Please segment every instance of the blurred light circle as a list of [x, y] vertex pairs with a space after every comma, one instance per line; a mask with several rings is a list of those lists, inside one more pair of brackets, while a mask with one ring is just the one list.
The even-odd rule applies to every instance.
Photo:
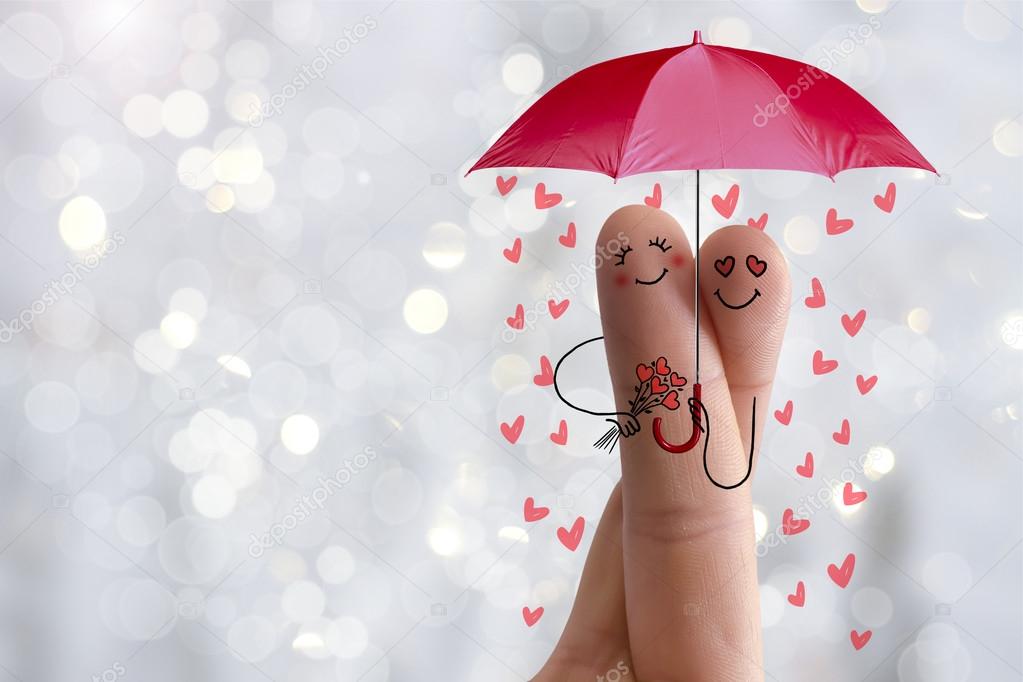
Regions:
[[332, 545], [323, 549], [318, 556], [316, 562], [316, 568], [323, 581], [329, 584], [342, 584], [348, 581], [355, 573], [355, 562], [353, 557], [347, 549], [341, 546]]
[[177, 363], [179, 355], [178, 350], [168, 344], [159, 331], [155, 330], [148, 330], [137, 337], [133, 345], [134, 351], [134, 358], [139, 368], [150, 374], [160, 374], [168, 371], [174, 367]]
[[853, 596], [851, 602], [851, 610], [854, 617], [860, 622], [870, 627], [880, 627], [885, 625], [890, 621], [893, 614], [893, 606], [891, 598], [883, 591], [875, 587], [866, 587], [857, 591]]
[[960, 555], [950, 552], [942, 552], [932, 556], [925, 562], [922, 572], [922, 582], [925, 588], [929, 591], [939, 600], [946, 603], [954, 603], [970, 590], [973, 584], [973, 579], [971, 567]]
[[74, 516], [89, 528], [96, 530], [103, 529], [109, 522], [112, 517], [112, 508], [107, 498], [103, 495], [86, 489], [74, 496], [71, 509]]
[[432, 224], [428, 230], [422, 252], [423, 256], [427, 263], [440, 270], [450, 270], [456, 268], [464, 261], [466, 254], [466, 238], [465, 231], [454, 223], [444, 221]]
[[361, 137], [361, 132], [358, 120], [351, 113], [339, 108], [328, 107], [315, 110], [306, 117], [302, 127], [302, 138], [310, 151], [326, 153], [341, 158], [351, 155], [358, 148]]
[[266, 111], [263, 105], [264, 98], [269, 96], [262, 85], [251, 81], [232, 83], [224, 96], [225, 108], [229, 116], [236, 121], [257, 126], [265, 119]]
[[167, 307], [173, 312], [180, 312], [186, 314], [194, 320], [201, 320], [206, 316], [207, 310], [207, 301], [205, 295], [197, 289], [190, 287], [184, 287], [175, 291], [171, 296]]
[[126, 500], [118, 510], [117, 519], [117, 527], [118, 535], [127, 543], [136, 547], [144, 547], [156, 542], [163, 531], [166, 523], [166, 514], [164, 509], [156, 499], [146, 496], [138, 496]]
[[46, 196], [38, 179], [43, 172], [43, 167], [47, 160], [46, 157], [33, 154], [28, 154], [15, 157], [7, 163], [4, 172], [4, 183], [10, 198], [14, 200], [20, 206], [33, 210], [46, 210], [51, 204], [51, 199]]
[[856, 4], [862, 11], [873, 14], [884, 12], [889, 7], [889, 0], [856, 0]]
[[431, 334], [442, 328], [446, 322], [448, 314], [447, 302], [442, 294], [434, 290], [425, 288], [416, 290], [409, 294], [405, 301], [403, 313], [406, 324], [414, 331], [421, 334]]
[[73, 160], [77, 167], [80, 177], [87, 177], [97, 172], [102, 164], [102, 149], [93, 139], [84, 135], [76, 135], [66, 140], [60, 149], [60, 153], [69, 157]]
[[1009, 3], [1002, 0], [971, 0], [963, 4], [963, 23], [968, 33], [976, 39], [987, 42], [1000, 42], [1009, 36], [1013, 30], [1013, 23], [1006, 18], [1015, 14]]
[[1016, 350], [1023, 350], [1023, 315], [1016, 314], [1012, 314], [1005, 319], [1001, 326], [1001, 336], [1003, 343], [1009, 347]]
[[458, 529], [450, 526], [440, 526], [429, 529], [427, 533], [427, 542], [433, 552], [440, 556], [445, 557], [451, 556], [460, 552], [463, 546], [462, 537]]
[[362, 621], [353, 617], [342, 617], [335, 620], [332, 628], [328, 631], [327, 644], [335, 656], [344, 659], [351, 659], [359, 657], [366, 649], [369, 643], [368, 633]]
[[341, 340], [341, 330], [335, 317], [322, 305], [304, 305], [293, 310], [284, 317], [280, 331], [280, 345], [285, 354], [292, 360], [303, 365], [312, 366], [328, 362], [338, 350]]
[[251, 79], [256, 80], [263, 78], [269, 72], [270, 64], [270, 53], [264, 45], [254, 40], [245, 39], [233, 43], [228, 49], [225, 56], [225, 69], [230, 76], [237, 80]]
[[252, 183], [235, 185], [234, 189], [238, 209], [247, 213], [257, 213], [264, 210], [273, 202], [276, 192], [276, 186], [273, 176], [264, 170]]
[[763, 627], [770, 627], [780, 622], [785, 613], [785, 607], [786, 601], [778, 589], [768, 584], [764, 584], [760, 586], [760, 599], [761, 621]]
[[346, 284], [353, 298], [359, 305], [377, 312], [385, 310], [403, 300], [406, 293], [405, 265], [390, 253], [384, 250], [367, 247], [353, 256], [343, 268]]
[[216, 180], [213, 169], [214, 155], [210, 149], [203, 147], [193, 147], [188, 149], [178, 157], [177, 166], [178, 177], [182, 184], [192, 189], [199, 190], [206, 189], [213, 185]]
[[[94, 310], [91, 300], [84, 302], [62, 298], [52, 304], [43, 316], [35, 322], [35, 330], [39, 337], [56, 346], [72, 349], [82, 349], [92, 344], [99, 332], [99, 324], [94, 317]], [[84, 298], [83, 292], [79, 291], [79, 298]]]
[[931, 315], [929, 311], [924, 308], [918, 307], [911, 310], [907, 315], [907, 324], [911, 330], [917, 333], [922, 334], [926, 333], [929, 329], [931, 324]]
[[66, 384], [55, 381], [44, 381], [33, 386], [26, 394], [24, 400], [24, 409], [27, 420], [37, 430], [49, 433], [58, 433], [66, 431], [78, 421], [80, 410], [80, 405], [78, 397], [74, 390]]
[[363, 354], [358, 350], [341, 348], [332, 360], [330, 372], [334, 385], [341, 390], [355, 390], [365, 385], [369, 377], [369, 363]]
[[326, 602], [323, 590], [316, 584], [307, 580], [298, 580], [286, 585], [281, 597], [281, 607], [286, 617], [295, 622], [306, 622], [319, 617], [324, 611]]
[[63, 55], [63, 43], [61, 29], [51, 20], [42, 14], [31, 12], [19, 12], [6, 18], [0, 31], [0, 65], [17, 78], [31, 80], [50, 76], [52, 65], [59, 63]]
[[298, 367], [288, 362], [276, 361], [264, 365], [256, 370], [249, 385], [249, 398], [256, 412], [263, 417], [281, 419], [300, 408], [305, 401], [308, 383], [304, 372]]
[[163, 125], [170, 134], [179, 138], [188, 138], [196, 136], [205, 129], [209, 118], [209, 108], [205, 99], [199, 93], [189, 90], [178, 90], [173, 92], [163, 101], [162, 116]]
[[260, 616], [251, 615], [241, 617], [232, 624], [228, 631], [227, 640], [231, 649], [245, 661], [252, 663], [258, 662], [268, 657], [276, 649], [277, 639], [276, 630], [272, 622]]
[[716, 44], [739, 48], [748, 48], [752, 39], [752, 31], [748, 23], [739, 17], [722, 17], [711, 21], [709, 31], [710, 42]]
[[144, 578], [128, 583], [121, 593], [118, 602], [118, 611], [123, 632], [131, 638], [140, 641], [147, 641], [156, 637], [159, 633], [169, 631], [167, 626], [176, 615], [176, 597], [154, 579]]
[[182, 23], [181, 32], [183, 43], [192, 50], [201, 51], [209, 50], [219, 41], [221, 34], [220, 26], [215, 16], [207, 12], [197, 12], [187, 15]]
[[281, 442], [290, 452], [300, 455], [305, 455], [312, 451], [318, 443], [320, 434], [318, 424], [309, 416], [302, 414], [293, 414], [283, 422], [280, 432]]
[[198, 326], [195, 320], [187, 313], [175, 311], [168, 314], [161, 320], [160, 329], [162, 336], [171, 347], [177, 349], [185, 349], [193, 344], [198, 333]]
[[195, 91], [205, 91], [215, 85], [219, 77], [219, 65], [216, 59], [208, 54], [199, 52], [187, 55], [182, 61], [179, 67], [179, 71], [183, 84], [189, 89]]
[[890, 448], [883, 446], [873, 446], [868, 451], [864, 464], [864, 472], [866, 476], [872, 480], [877, 480], [891, 471], [894, 467], [894, 453]]
[[231, 557], [233, 543], [224, 529], [217, 525], [197, 517], [186, 516], [178, 518], [167, 525], [162, 534], [158, 543], [158, 556], [162, 567], [172, 579], [185, 584], [201, 584], [211, 581], [225, 570]]
[[36, 182], [40, 193], [48, 199], [53, 200], [62, 199], [74, 191], [78, 186], [80, 176], [78, 168], [73, 158], [63, 153], [54, 158], [42, 158], [36, 176]]
[[1004, 120], [996, 124], [992, 138], [995, 147], [997, 151], [1005, 156], [1012, 157], [1017, 157], [1023, 154], [1023, 128], [1018, 119]]
[[590, 24], [588, 15], [582, 7], [569, 4], [562, 4], [555, 6], [549, 10], [543, 20], [541, 30], [545, 43], [552, 49], [558, 52], [567, 53], [577, 50], [585, 43], [590, 31]]
[[84, 250], [92, 248], [101, 242], [106, 237], [106, 214], [98, 202], [90, 196], [77, 196], [66, 203], [61, 212], [59, 219], [59, 230], [61, 237], [67, 246], [75, 250]]
[[102, 352], [91, 356], [79, 367], [75, 375], [75, 385], [82, 404], [90, 411], [97, 414], [110, 415], [122, 412], [133, 402], [137, 386], [137, 371], [135, 365], [127, 358], [115, 352]]
[[525, 233], [533, 232], [541, 228], [545, 223], [550, 212], [546, 210], [540, 210], [535, 207], [534, 188], [513, 191], [506, 199], [504, 207], [505, 218], [514, 230]]
[[336, 156], [316, 152], [307, 157], [303, 163], [301, 171], [301, 180], [303, 189], [316, 199], [325, 200], [338, 193], [344, 184], [345, 175], [343, 163]]
[[92, 176], [80, 183], [83, 193], [92, 196], [109, 213], [123, 210], [129, 207], [140, 197], [146, 180], [146, 168], [140, 158], [129, 148], [121, 144], [113, 143], [102, 145], [103, 171]]
[[522, 386], [532, 379], [532, 368], [527, 360], [518, 354], [506, 354], [498, 357], [491, 366], [490, 379], [495, 388], [503, 392], [516, 387]]
[[796, 216], [789, 220], [784, 227], [783, 236], [785, 242], [789, 249], [800, 255], [808, 255], [813, 253], [817, 250], [820, 239], [820, 229], [818, 223], [806, 216]]
[[177, 469], [185, 473], [192, 473], [203, 471], [209, 464], [213, 455], [212, 449], [204, 447], [202, 441], [194, 440], [189, 430], [180, 430], [173, 434], [168, 443], [168, 459]]
[[163, 131], [162, 114], [163, 101], [151, 94], [139, 94], [128, 100], [123, 110], [122, 118], [124, 123], [132, 132], [141, 137], [146, 138], [152, 137]]
[[[146, 487], [152, 482], [154, 475], [154, 467], [150, 460], [141, 455], [128, 455], [122, 461], [120, 467], [121, 479], [127, 488], [134, 489], [141, 489]], [[160, 524], [160, 531], [162, 531], [163, 524]]]
[[234, 510], [237, 500], [235, 488], [227, 478], [216, 474], [209, 474], [201, 477], [194, 485], [191, 496], [193, 504], [198, 512], [207, 518], [218, 519], [226, 517]]
[[515, 94], [526, 95], [534, 93], [542, 84], [544, 76], [543, 64], [537, 56], [530, 52], [518, 52], [505, 59], [502, 66], [502, 79], [506, 88]]
[[396, 525], [408, 522], [417, 516], [423, 501], [423, 488], [419, 478], [414, 472], [403, 468], [394, 468], [381, 474], [374, 483], [371, 495], [373, 509], [376, 516], [387, 524]]
[[469, 215], [470, 224], [476, 232], [484, 236], [495, 236], [500, 232], [501, 228], [507, 225], [504, 200], [496, 195], [481, 195], [473, 202]]
[[217, 362], [227, 371], [242, 377], [251, 378], [252, 374], [251, 369], [244, 359], [233, 355], [222, 355], [217, 358]]
[[238, 142], [220, 151], [213, 161], [213, 167], [214, 175], [220, 182], [234, 184], [248, 184], [256, 181], [263, 172], [263, 163], [262, 154], [253, 140], [247, 140], [243, 143]]
[[760, 542], [767, 534], [769, 523], [766, 514], [758, 507], [754, 507], [753, 512], [755, 538], [756, 542]]

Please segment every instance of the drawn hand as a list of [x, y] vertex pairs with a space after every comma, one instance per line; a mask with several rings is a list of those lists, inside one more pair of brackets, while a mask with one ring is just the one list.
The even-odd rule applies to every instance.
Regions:
[[637, 417], [628, 412], [619, 412], [615, 414], [622, 419], [606, 419], [605, 421], [615, 424], [623, 437], [628, 437], [640, 432], [640, 425]]
[[[559, 642], [534, 682], [589, 682], [602, 678], [644, 682], [688, 680], [746, 682], [763, 680], [757, 568], [750, 481], [728, 491], [713, 485], [704, 470], [703, 451], [706, 444], [709, 470], [718, 482], [742, 481], [762, 428], [754, 431], [751, 410], [756, 397], [756, 423], [764, 424], [790, 301], [790, 286], [784, 257], [766, 233], [742, 224], [714, 231], [701, 248], [700, 401], [691, 400], [695, 371], [694, 259], [687, 237], [669, 214], [646, 206], [629, 206], [616, 211], [606, 222], [598, 240], [598, 251], [623, 232], [632, 248], [621, 267], [607, 258], [596, 271], [606, 350], [617, 407], [626, 410], [635, 392], [636, 364], [665, 355], [674, 370], [691, 379], [678, 398], [687, 400], [689, 408], [663, 413], [662, 429], [672, 443], [686, 442], [692, 430], [694, 412], [701, 417], [700, 443], [690, 453], [670, 454], [656, 444], [650, 427], [620, 443], [622, 479], [614, 489], [594, 534], [569, 620]], [[634, 280], [649, 281], [668, 270], [655, 286], [636, 286]]]

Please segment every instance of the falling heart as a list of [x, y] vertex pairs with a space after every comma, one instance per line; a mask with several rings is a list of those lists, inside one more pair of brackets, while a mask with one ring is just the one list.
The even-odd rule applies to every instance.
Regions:
[[516, 238], [511, 248], [504, 248], [503, 253], [505, 258], [512, 263], [517, 263], [519, 262], [522, 250], [522, 242], [521, 238]]
[[548, 386], [553, 384], [553, 369], [550, 361], [548, 357], [544, 355], [540, 359], [540, 363], [541, 373], [533, 376], [533, 382], [538, 386]]
[[525, 499], [523, 509], [523, 514], [525, 521], [531, 523], [545, 518], [550, 513], [550, 507], [535, 506], [534, 498], [531, 496]]
[[815, 277], [811, 279], [811, 285], [812, 295], [805, 298], [804, 302], [807, 307], [813, 309], [820, 308], [824, 306], [826, 302], [824, 289], [819, 279]]
[[652, 195], [644, 197], [644, 203], [648, 206], [659, 209], [661, 207], [662, 197], [661, 185], [657, 183], [654, 184]]
[[862, 327], [866, 317], [866, 311], [862, 309], [854, 316], [850, 318], [847, 314], [843, 314], [841, 318], [841, 323], [847, 334], [851, 337], [855, 337]]
[[522, 304], [518, 304], [516, 308], [515, 316], [506, 318], [506, 321], [509, 327], [519, 330], [523, 329], [524, 325], [524, 307]]
[[792, 416], [793, 408], [793, 404], [792, 400], [788, 400], [783, 410], [776, 410], [774, 413], [776, 420], [783, 425], [789, 425]]
[[843, 419], [841, 426], [840, 431], [833, 433], [833, 440], [840, 445], [848, 445], [850, 441], [850, 425], [848, 419]]
[[524, 415], [520, 415], [510, 424], [502, 422], [500, 428], [502, 434], [511, 444], [515, 444], [520, 436], [524, 425]]
[[560, 542], [568, 549], [574, 552], [577, 548], [581, 540], [584, 531], [585, 521], [583, 517], [579, 515], [569, 530], [564, 527], [559, 527], [557, 531], [557, 536]]
[[517, 182], [517, 176], [512, 176], [506, 180], [506, 179], [499, 175], [496, 179], [497, 188], [501, 196], [506, 196], [515, 186]]
[[850, 632], [850, 639], [854, 648], [858, 651], [864, 647], [868, 643], [872, 635], [872, 630], [865, 630], [862, 634], [857, 632], [855, 629]]
[[812, 452], [806, 452], [804, 463], [795, 467], [795, 470], [797, 474], [805, 478], [812, 478], [814, 470], [814, 457]]
[[750, 227], [752, 227], [762, 231], [766, 228], [768, 218], [768, 214], [766, 212], [761, 215], [759, 219], [755, 221], [751, 218], [748, 219], [747, 224]]
[[852, 228], [854, 223], [852, 219], [838, 219], [837, 209], [831, 208], [827, 211], [826, 220], [826, 233], [833, 236], [843, 234]]
[[534, 201], [536, 209], [547, 209], [557, 205], [562, 199], [562, 195], [558, 193], [547, 193], [545, 183], [540, 182], [536, 186], [534, 196]]
[[567, 421], [561, 419], [558, 431], [550, 434], [549, 438], [554, 443], [558, 445], [564, 445], [567, 443], [568, 433]]
[[826, 360], [821, 349], [814, 352], [813, 361], [813, 373], [816, 375], [828, 374], [839, 366], [837, 360]]
[[796, 586], [796, 590], [794, 594], [789, 594], [787, 598], [789, 603], [797, 607], [803, 607], [805, 603], [805, 586], [803, 581], [799, 581]]
[[560, 244], [568, 248], [574, 248], [576, 244], [576, 226], [574, 222], [570, 222], [568, 225], [567, 232], [563, 235], [559, 235], [558, 240]]
[[528, 607], [524, 606], [522, 609], [522, 616], [524, 621], [528, 627], [534, 626], [541, 618], [544, 612], [544, 608], [541, 606], [531, 611]]
[[566, 299], [560, 303], [555, 304], [554, 299], [550, 299], [547, 304], [549, 312], [554, 319], [558, 319], [565, 311], [569, 307], [570, 300]]
[[725, 196], [725, 198], [715, 194], [712, 198], [712, 204], [719, 214], [726, 219], [731, 217], [735, 209], [739, 195], [739, 185], [733, 184]]
[[891, 213], [894, 206], [896, 195], [896, 187], [894, 183], [890, 182], [888, 184], [884, 195], [875, 195], [873, 199], [875, 205], [881, 210], [886, 213]]
[[783, 514], [782, 525], [782, 531], [784, 535], [795, 535], [801, 533], [810, 527], [810, 521], [807, 519], [800, 519], [794, 518], [794, 513], [791, 508], [787, 508]]
[[857, 375], [856, 380], [857, 387], [861, 395], [865, 395], [877, 384], [878, 377], [874, 375], [868, 378], [861, 375]]
[[841, 588], [846, 588], [850, 581], [855, 567], [855, 554], [849, 553], [843, 561], [841, 567], [831, 563], [827, 568], [827, 572], [832, 581]]
[[864, 491], [854, 491], [853, 487], [851, 482], [846, 482], [843, 489], [843, 502], [845, 506], [852, 506], [860, 503], [867, 498], [867, 493]]

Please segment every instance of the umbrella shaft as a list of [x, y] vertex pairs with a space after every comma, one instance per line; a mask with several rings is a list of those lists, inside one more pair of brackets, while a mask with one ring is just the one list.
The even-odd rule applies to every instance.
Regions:
[[696, 168], [696, 196], [695, 265], [694, 303], [695, 319], [695, 383], [699, 383], [699, 371], [700, 365], [699, 358], [700, 298], [699, 278], [700, 272], [700, 171]]

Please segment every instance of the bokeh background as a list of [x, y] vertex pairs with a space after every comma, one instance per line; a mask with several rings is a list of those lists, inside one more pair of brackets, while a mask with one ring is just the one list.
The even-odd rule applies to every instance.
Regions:
[[[20, 682], [58, 680], [525, 680], [539, 668], [561, 632], [599, 513], [620, 471], [616, 456], [590, 447], [606, 424], [571, 412], [533, 382], [542, 355], [554, 359], [600, 329], [589, 254], [602, 220], [619, 205], [639, 202], [661, 182], [664, 206], [691, 231], [695, 196], [686, 173], [611, 180], [594, 174], [519, 170], [517, 188], [502, 198], [492, 171], [462, 176], [492, 138], [554, 82], [597, 60], [687, 42], [699, 28], [707, 42], [763, 50], [821, 65], [867, 95], [914, 143], [942, 175], [893, 169], [852, 171], [830, 180], [798, 173], [717, 171], [702, 177], [707, 225], [724, 225], [708, 200], [738, 182], [742, 190], [732, 223], [769, 214], [766, 230], [782, 245], [793, 275], [793, 313], [771, 407], [794, 401], [792, 424], [767, 423], [755, 490], [767, 680], [953, 682], [1021, 679], [1023, 287], [1021, 205], [1023, 8], [1016, 2], [618, 2], [356, 3], [101, 0], [0, 4], [0, 210], [0, 406], [0, 680]], [[597, 353], [571, 389], [578, 400], [610, 405], [605, 362]], [[811, 530], [782, 544], [772, 541], [787, 506], [812, 518]], [[588, 521], [583, 543], [573, 554], [556, 542], [555, 530], [581, 515]], [[858, 557], [853, 583], [838, 591], [824, 571], [851, 551]], [[565, 197], [553, 210], [535, 210], [532, 189], [540, 180]], [[837, 373], [814, 378], [808, 364], [817, 347], [841, 362]], [[856, 227], [838, 238], [825, 235], [823, 216], [833, 206]], [[870, 495], [851, 509], [830, 495], [846, 479]], [[519, 304], [536, 311], [522, 333], [508, 335], [504, 320]], [[821, 279], [829, 303], [817, 311], [804, 306], [811, 276]], [[499, 424], [522, 413], [526, 427], [515, 446], [501, 438]], [[871, 201], [891, 181], [899, 188], [894, 212], [882, 214]], [[867, 309], [865, 329], [850, 339], [838, 318]], [[553, 512], [529, 525], [521, 511], [527, 495]], [[796, 610], [784, 600], [799, 579], [807, 583], [807, 605]], [[843, 449], [830, 440], [843, 417], [852, 422], [852, 443]], [[850, 629], [872, 629], [874, 638], [858, 653], [848, 643]], [[543, 311], [551, 297], [572, 302], [557, 322]], [[810, 450], [818, 471], [810, 481], [793, 472]], [[571, 221], [579, 228], [576, 249], [556, 242]], [[867, 397], [854, 388], [859, 373], [880, 377]], [[524, 244], [517, 266], [501, 256], [518, 236]], [[569, 424], [566, 447], [548, 440], [562, 418]], [[526, 605], [546, 610], [530, 629], [520, 615]]]

